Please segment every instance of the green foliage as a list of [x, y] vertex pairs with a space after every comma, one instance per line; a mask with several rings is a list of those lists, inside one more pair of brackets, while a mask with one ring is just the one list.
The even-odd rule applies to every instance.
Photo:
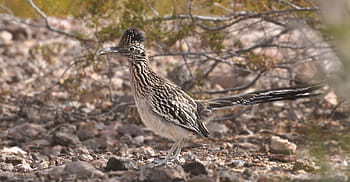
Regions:
[[72, 12], [73, 15], [80, 18], [84, 18], [87, 15], [94, 17], [102, 17], [106, 15], [110, 10], [111, 8], [109, 7], [115, 7], [117, 6], [116, 2], [118, 1], [108, 0], [79, 0], [77, 1], [76, 1], [79, 6], [80, 7], [81, 7], [80, 11], [74, 12]]
[[212, 50], [217, 53], [220, 53], [221, 51], [224, 47], [223, 42], [225, 38], [223, 34], [219, 31], [212, 31], [205, 34], [202, 34], [201, 39], [203, 43], [202, 42], [203, 47], [208, 47]]
[[320, 130], [319, 126], [315, 125], [316, 126], [312, 126], [306, 127], [304, 132], [306, 135], [307, 139], [306, 139], [310, 153], [314, 158], [315, 156], [316, 164], [321, 167], [319, 172], [320, 172], [324, 174], [328, 171], [329, 171], [330, 166], [328, 165], [327, 158], [327, 149], [325, 143], [324, 145], [325, 138], [324, 133], [321, 131]]
[[303, 127], [301, 132], [305, 134], [306, 137], [307, 147], [309, 150], [311, 155], [314, 159], [316, 163], [320, 168], [319, 172], [326, 175], [330, 172], [332, 166], [329, 166], [329, 162], [327, 157], [333, 152], [335, 146], [340, 147], [340, 149], [346, 153], [350, 153], [350, 138], [349, 129], [341, 130], [335, 129], [331, 127], [321, 127], [317, 121], [310, 121], [308, 126]]
[[256, 71], [268, 68], [273, 66], [275, 63], [273, 59], [262, 54], [256, 54], [251, 51], [248, 52], [244, 54], [245, 58], [244, 60], [238, 60], [237, 58], [236, 62], [237, 66], [239, 66], [247, 68], [250, 70]]
[[122, 33], [120, 28], [118, 27], [114, 24], [113, 25], [109, 25], [105, 27], [104, 27], [99, 31], [95, 33], [96, 37], [98, 37], [99, 40], [103, 42], [104, 41], [110, 40], [114, 40], [116, 38], [120, 37]]
[[[39, 8], [49, 16], [61, 17], [65, 17], [69, 14], [73, 14], [71, 13], [79, 11], [79, 6], [75, 3], [78, 1], [68, 0], [33, 0], [33, 1], [38, 7]], [[13, 12], [15, 16], [24, 17], [39, 17], [39, 16], [29, 5], [26, 1], [22, 0], [3, 0], [0, 4], [4, 5], [4, 6], [9, 8]], [[4, 13], [2, 11], [1, 7], [0, 9], [0, 13]]]
[[[124, 30], [130, 27], [138, 28], [145, 31], [148, 42], [156, 42], [166, 49], [170, 48], [175, 43], [191, 34], [200, 34], [201, 42], [202, 46], [217, 53], [222, 52], [224, 47], [223, 42], [225, 37], [221, 31], [199, 31], [197, 26], [189, 19], [177, 19], [171, 22], [155, 16], [153, 12], [147, 7], [151, 6], [162, 16], [185, 14], [189, 13], [189, 6], [188, 1], [184, 0], [165, 1], [155, 0], [143, 1], [145, 0], [122, 0], [118, 1], [112, 0], [75, 0], [77, 1], [67, 0], [58, 1], [50, 0], [34, 0], [38, 7], [51, 16], [61, 16], [70, 14], [77, 18], [83, 19], [91, 27], [96, 28], [95, 36], [101, 41], [113, 40], [120, 37]], [[200, 0], [191, 2], [191, 14], [210, 16], [218, 16], [229, 15], [228, 11], [236, 12], [241, 11], [245, 11], [257, 13], [265, 11], [266, 12], [277, 10], [281, 10], [292, 9], [285, 3], [279, 1], [261, 0]], [[312, 21], [315, 13], [308, 11], [301, 11], [299, 12], [289, 12], [288, 16], [292, 15]], [[10, 5], [19, 5], [26, 9], [31, 9], [28, 4], [18, 0], [5, 0], [6, 6], [14, 7]], [[199, 23], [209, 27], [216, 27], [224, 24], [228, 22], [218, 22], [200, 21]], [[290, 1], [290, 2], [300, 7], [308, 7], [311, 5], [304, 0]], [[274, 13], [263, 16], [280, 16], [280, 14]], [[147, 21], [150, 19], [155, 19], [152, 21]]]

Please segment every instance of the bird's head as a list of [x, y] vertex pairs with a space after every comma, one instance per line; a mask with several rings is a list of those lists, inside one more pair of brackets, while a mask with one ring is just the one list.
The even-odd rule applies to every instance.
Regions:
[[104, 48], [98, 51], [100, 55], [112, 54], [116, 54], [123, 55], [129, 57], [141, 56], [145, 56], [144, 44], [144, 38], [142, 33], [138, 30], [134, 28], [128, 28], [123, 34], [118, 45], [119, 46], [113, 47]]

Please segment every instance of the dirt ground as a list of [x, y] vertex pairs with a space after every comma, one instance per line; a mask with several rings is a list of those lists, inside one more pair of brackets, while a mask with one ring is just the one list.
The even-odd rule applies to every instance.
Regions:
[[[145, 128], [140, 119], [133, 103], [128, 77], [127, 61], [109, 63], [103, 58], [87, 60], [85, 52], [96, 52], [97, 48], [88, 43], [82, 44], [78, 41], [43, 28], [38, 28], [21, 24], [4, 18], [0, 18], [0, 156], [0, 181], [193, 181], [337, 181], [348, 181], [350, 173], [350, 136], [349, 103], [340, 101], [329, 87], [323, 89], [326, 95], [292, 101], [283, 101], [252, 106], [238, 107], [219, 112], [214, 115], [217, 120], [208, 121], [208, 127], [211, 133], [210, 138], [190, 137], [183, 149], [179, 160], [173, 160], [165, 166], [150, 168], [148, 165], [161, 160], [173, 142], [160, 137]], [[153, 60], [152, 65], [156, 66], [155, 71], [167, 76], [166, 72], [173, 69], [177, 58], [169, 61], [163, 61], [159, 58]], [[87, 31], [77, 22], [57, 19], [53, 19], [54, 25], [63, 30]], [[273, 85], [268, 74], [252, 87], [252, 90], [266, 89]], [[215, 79], [208, 79], [206, 88], [215, 89]], [[252, 77], [233, 78], [244, 82]], [[218, 119], [224, 116], [236, 116], [226, 119]], [[109, 58], [114, 61], [119, 58]], [[111, 67], [113, 72], [108, 72]], [[216, 76], [214, 72], [211, 78]]]

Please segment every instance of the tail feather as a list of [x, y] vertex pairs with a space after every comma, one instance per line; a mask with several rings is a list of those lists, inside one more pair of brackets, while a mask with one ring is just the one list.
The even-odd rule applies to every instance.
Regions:
[[260, 91], [245, 94], [236, 96], [232, 96], [214, 99], [208, 101], [208, 108], [212, 109], [216, 109], [238, 105], [250, 105], [269, 102], [285, 100], [293, 100], [301, 98], [310, 97], [320, 95], [320, 93], [314, 93], [314, 91], [318, 90], [323, 87], [323, 84], [312, 84], [312, 85], [289, 87]]

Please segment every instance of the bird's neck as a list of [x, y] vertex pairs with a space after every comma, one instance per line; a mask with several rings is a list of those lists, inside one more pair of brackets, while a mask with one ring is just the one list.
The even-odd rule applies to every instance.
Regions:
[[130, 57], [129, 60], [130, 67], [129, 65], [131, 76], [131, 86], [135, 96], [141, 96], [146, 97], [154, 86], [158, 83], [161, 78], [153, 71], [149, 64], [149, 59], [145, 56], [143, 57]]

